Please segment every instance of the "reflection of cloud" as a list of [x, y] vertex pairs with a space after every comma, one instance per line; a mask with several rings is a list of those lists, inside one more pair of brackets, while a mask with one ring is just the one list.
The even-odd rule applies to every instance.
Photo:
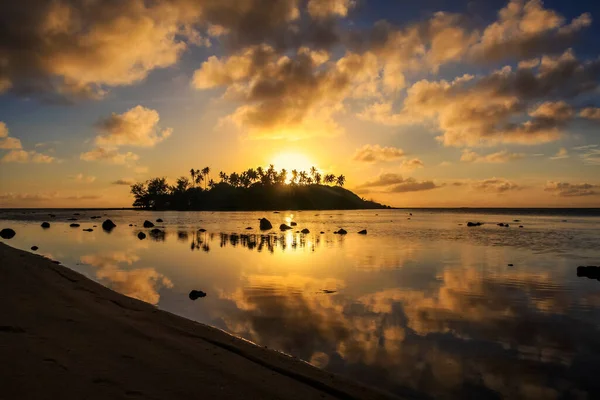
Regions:
[[[506, 398], [535, 398], [536, 394], [567, 393], [571, 390], [589, 390], [588, 379], [573, 372], [575, 357], [585, 357], [580, 362], [592, 362], [590, 345], [595, 343], [595, 330], [589, 323], [559, 315], [577, 305], [580, 300], [574, 298], [547, 273], [504, 270], [488, 274], [478, 269], [458, 267], [444, 270], [438, 277], [439, 285], [421, 290], [397, 288], [365, 294], [353, 301], [343, 295], [350, 287], [335, 295], [320, 295], [315, 293], [324, 285], [318, 279], [300, 276], [248, 276], [243, 287], [232, 293], [221, 293], [221, 297], [233, 301], [239, 312], [229, 314], [225, 321], [228, 329], [251, 340], [296, 355], [317, 365], [336, 371], [342, 370], [349, 375], [383, 388], [407, 388], [436, 397], [452, 391], [458, 399], [487, 393]], [[586, 295], [580, 302], [587, 304], [598, 300]], [[332, 284], [345, 286], [343, 282], [332, 280]]]
[[169, 279], [152, 268], [144, 268], [128, 270], [120, 269], [118, 264], [125, 264], [130, 265], [139, 260], [138, 256], [132, 253], [126, 252], [114, 252], [104, 254], [86, 255], [81, 257], [81, 262], [97, 267], [96, 276], [99, 280], [107, 282], [109, 287], [118, 292], [123, 294], [155, 305], [158, 304], [160, 297], [158, 290], [162, 287], [172, 288], [173, 284]]

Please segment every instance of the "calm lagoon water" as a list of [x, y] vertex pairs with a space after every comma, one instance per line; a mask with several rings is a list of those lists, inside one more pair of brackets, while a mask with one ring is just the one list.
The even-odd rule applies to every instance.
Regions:
[[[265, 346], [299, 357], [315, 365], [401, 395], [429, 398], [591, 399], [600, 397], [600, 281], [576, 276], [577, 265], [600, 265], [600, 216], [594, 212], [587, 215], [562, 211], [538, 213], [513, 211], [414, 210], [265, 212], [214, 213], [210, 212], [67, 211], [0, 212], [0, 228], [12, 227], [18, 234], [6, 243], [25, 250], [36, 244], [37, 251], [117, 291], [191, 319], [217, 327]], [[165, 235], [138, 240], [144, 218], [153, 221], [162, 217]], [[270, 232], [258, 232], [258, 218], [268, 217], [275, 229]], [[111, 233], [103, 232], [99, 225], [108, 217], [118, 225]], [[207, 297], [192, 301], [187, 296], [192, 289], [206, 291]], [[284, 234], [276, 228], [294, 220], [298, 225]], [[466, 228], [466, 221], [484, 221], [481, 227]], [[332, 233], [341, 227], [350, 232], [343, 237]], [[78, 218], [79, 228], [69, 228], [71, 218]], [[42, 230], [39, 222], [47, 220], [53, 226]], [[499, 222], [510, 223], [509, 229], [495, 225]], [[357, 235], [360, 229], [368, 229], [368, 235]], [[295, 232], [308, 227], [309, 235]], [[92, 233], [82, 231], [97, 224]], [[101, 219], [90, 220], [91, 215], [102, 215]]]

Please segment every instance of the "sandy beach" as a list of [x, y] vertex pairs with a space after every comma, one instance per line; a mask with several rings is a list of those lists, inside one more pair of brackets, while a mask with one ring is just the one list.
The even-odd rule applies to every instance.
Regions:
[[202, 398], [227, 399], [385, 399], [393, 396], [357, 384], [280, 353], [260, 347], [219, 330], [160, 310], [149, 304], [119, 294], [69, 269], [41, 256], [18, 250], [0, 243], [0, 355], [1, 399], [179, 399]]

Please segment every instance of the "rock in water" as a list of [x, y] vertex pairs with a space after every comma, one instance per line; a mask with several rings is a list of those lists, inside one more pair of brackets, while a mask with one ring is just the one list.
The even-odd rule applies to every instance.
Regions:
[[33, 251], [37, 251], [38, 249], [38, 247], [36, 246], [32, 246], [31, 249]]
[[367, 234], [367, 230], [365, 229], [360, 231], [357, 233], [360, 234], [366, 235]]
[[206, 232], [206, 229], [202, 228], [201, 228], [197, 231], [200, 232]]
[[310, 230], [306, 228], [304, 228], [301, 232], [301, 233], [306, 234], [310, 233]]
[[116, 227], [116, 226], [109, 218], [102, 223], [102, 228], [106, 231], [110, 231]]
[[192, 290], [189, 294], [189, 298], [192, 300], [196, 300], [197, 298], [201, 298], [206, 297], [207, 294], [205, 292], [197, 290]]
[[334, 232], [334, 234], [338, 234], [343, 235], [347, 234], [347, 231], [345, 229], [341, 228], [339, 230]]
[[577, 267], [577, 276], [580, 277], [586, 277], [590, 279], [595, 279], [600, 280], [600, 267], [596, 266], [581, 266]]
[[41, 227], [47, 229], [45, 228], [50, 228], [50, 224], [47, 222], [43, 222], [41, 225]]
[[71, 223], [73, 224], [70, 224], [70, 227], [74, 228], [76, 227], [80, 227], [80, 224], [75, 223]]
[[145, 220], [143, 224], [143, 227], [146, 228], [153, 228], [155, 225], [151, 222], [147, 220]]
[[281, 231], [285, 231], [293, 228], [291, 228], [291, 227], [285, 224], [281, 224], [279, 228], [280, 228]]
[[260, 229], [263, 230], [267, 230], [272, 229], [272, 225], [270, 221], [268, 219], [264, 218], [260, 219]]
[[156, 222], [162, 223], [163, 221], [163, 220], [159, 218], [159, 219], [156, 220]]
[[246, 230], [251, 230], [254, 228], [250, 227], [246, 227]]
[[83, 231], [87, 232], [91, 232], [94, 230], [90, 228], [86, 228], [88, 229], [83, 229]]
[[292, 226], [297, 226], [297, 223], [293, 221], [289, 224]]
[[480, 222], [468, 222], [467, 225], [469, 227], [471, 227], [480, 226], [484, 224]]
[[139, 240], [142, 240], [146, 238], [146, 234], [142, 232], [139, 232], [137, 236]]

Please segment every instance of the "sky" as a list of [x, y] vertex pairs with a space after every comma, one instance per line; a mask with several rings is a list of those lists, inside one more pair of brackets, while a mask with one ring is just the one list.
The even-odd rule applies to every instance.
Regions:
[[129, 184], [163, 176], [171, 183], [193, 169], [211, 168], [211, 177], [259, 166], [308, 170], [312, 165], [324, 173], [345, 174], [347, 188], [366, 198], [399, 207], [600, 207], [600, 43], [600, 5], [590, 1], [488, 0], [463, 1], [423, 0], [416, 2], [377, 0], [28, 0], [0, 3], [0, 207], [130, 207]]

